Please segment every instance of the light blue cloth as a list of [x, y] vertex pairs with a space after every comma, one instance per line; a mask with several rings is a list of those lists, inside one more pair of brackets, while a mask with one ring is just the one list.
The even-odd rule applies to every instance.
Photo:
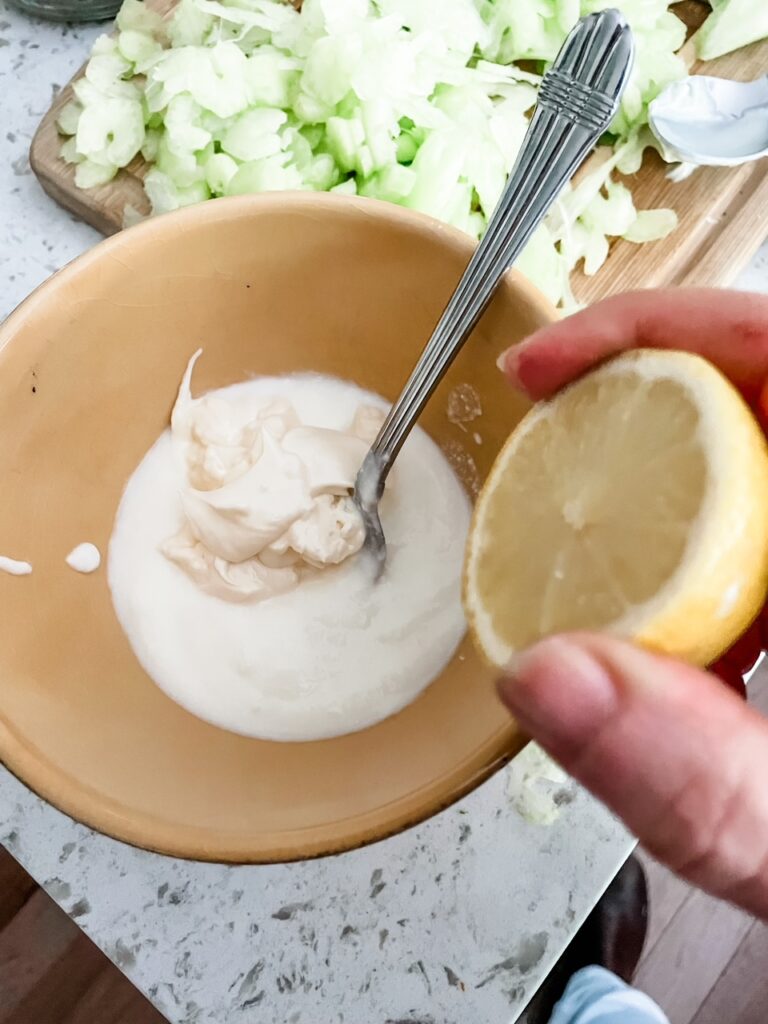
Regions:
[[669, 1024], [668, 1018], [651, 998], [626, 984], [612, 973], [601, 967], [591, 966], [581, 970], [572, 976], [562, 997], [555, 1007], [549, 1024]]

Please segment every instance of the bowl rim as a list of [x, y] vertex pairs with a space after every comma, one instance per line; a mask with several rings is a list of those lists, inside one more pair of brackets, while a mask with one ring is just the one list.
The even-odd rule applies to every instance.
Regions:
[[[135, 847], [179, 859], [241, 865], [297, 862], [345, 852], [378, 842], [425, 821], [464, 797], [508, 762], [528, 742], [511, 720], [445, 775], [393, 801], [398, 807], [382, 821], [382, 806], [346, 820], [343, 835], [338, 832], [342, 821], [274, 834], [259, 848], [239, 835], [214, 834], [209, 828], [177, 825], [151, 815], [132, 812], [82, 781], [71, 778], [17, 731], [0, 710], [0, 762], [30, 790], [70, 818], [102, 834]], [[348, 211], [438, 238], [440, 243], [465, 253], [468, 261], [476, 245], [470, 236], [425, 214], [382, 201], [355, 196], [312, 192], [274, 192], [216, 199], [148, 219], [104, 239], [77, 256], [36, 287], [0, 325], [0, 354], [32, 311], [52, 300], [73, 280], [104, 258], [117, 257], [122, 248], [151, 245], [170, 232], [272, 212], [299, 212], [318, 209]], [[507, 270], [501, 285], [513, 299], [530, 307], [545, 322], [554, 322], [560, 315], [543, 295], [520, 271]]]

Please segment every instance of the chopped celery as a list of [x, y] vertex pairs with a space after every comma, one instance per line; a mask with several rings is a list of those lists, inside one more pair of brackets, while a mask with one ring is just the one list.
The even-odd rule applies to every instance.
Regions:
[[143, 32], [132, 29], [124, 29], [119, 34], [117, 38], [119, 54], [127, 61], [135, 66], [148, 69], [152, 61], [162, 53], [162, 46], [155, 38]]
[[231, 156], [243, 161], [251, 161], [279, 153], [282, 147], [278, 131], [287, 120], [287, 116], [283, 111], [266, 108], [256, 108], [244, 112], [222, 135], [220, 140], [222, 149]]
[[197, 182], [186, 187], [182, 187], [174, 183], [171, 178], [156, 167], [152, 167], [144, 179], [144, 187], [155, 213], [169, 212], [187, 205], [192, 205], [210, 197], [210, 192], [207, 185], [204, 181]]
[[[304, 0], [300, 12], [281, 0], [181, 0], [166, 21], [138, 0], [126, 0], [117, 19], [118, 36], [97, 38], [86, 73], [75, 85], [75, 97], [59, 114], [64, 159], [77, 165], [78, 184], [88, 188], [105, 182], [140, 151], [151, 166], [144, 183], [154, 213], [217, 196], [280, 189], [308, 189], [369, 196], [407, 206], [452, 224], [476, 238], [481, 236], [519, 151], [543, 72], [578, 17], [610, 5], [619, 7], [633, 26], [637, 55], [629, 86], [602, 151], [562, 196], [517, 263], [556, 304], [573, 305], [568, 273], [580, 262], [588, 274], [597, 272], [607, 257], [612, 237], [641, 242], [661, 237], [675, 227], [672, 211], [636, 211], [629, 187], [614, 180], [613, 173], [634, 174], [652, 140], [647, 127], [647, 106], [666, 84], [688, 73], [678, 53], [685, 31], [666, 0]], [[749, 24], [762, 18], [757, 0], [716, 0], [715, 11], [699, 34], [699, 45], [717, 49], [741, 41]]]
[[225, 195], [229, 183], [238, 170], [238, 163], [231, 157], [224, 153], [214, 153], [208, 157], [204, 164], [205, 180], [212, 194], [218, 196]]
[[84, 107], [76, 100], [71, 100], [64, 105], [58, 115], [56, 122], [59, 132], [64, 135], [73, 136], [76, 134], [80, 116]]
[[354, 178], [350, 178], [330, 188], [330, 192], [339, 194], [350, 195], [356, 195], [358, 191], [355, 179]]
[[82, 162], [84, 158], [77, 152], [75, 136], [71, 136], [62, 144], [60, 152], [61, 157], [68, 163], [72, 164]]
[[150, 37], [159, 36], [163, 30], [163, 20], [160, 14], [141, 0], [124, 0], [116, 19], [116, 26], [121, 31], [132, 31], [139, 32]]
[[640, 244], [665, 237], [674, 230], [678, 222], [677, 216], [673, 210], [667, 209], [655, 209], [651, 210], [640, 211], [632, 225], [623, 233], [623, 237], [629, 241]]
[[704, 60], [710, 60], [757, 41], [768, 37], [768, 8], [764, 0], [714, 0], [713, 11], [696, 34], [695, 40], [698, 56]]
[[104, 97], [101, 103], [85, 106], [78, 120], [76, 139], [77, 150], [80, 155], [102, 165], [126, 166], [140, 150], [144, 140], [145, 131], [142, 107], [138, 101], [116, 97]]
[[286, 163], [284, 155], [280, 154], [241, 164], [237, 171], [230, 180], [226, 190], [228, 195], [232, 195], [271, 191], [301, 189], [305, 187], [303, 178], [295, 166]]
[[104, 163], [99, 164], [89, 159], [81, 158], [75, 168], [75, 181], [78, 188], [88, 189], [109, 183], [118, 171], [117, 165]]

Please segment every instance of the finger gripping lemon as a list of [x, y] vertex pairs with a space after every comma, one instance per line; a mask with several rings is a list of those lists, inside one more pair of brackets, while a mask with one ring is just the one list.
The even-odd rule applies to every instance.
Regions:
[[681, 352], [637, 350], [614, 359], [533, 408], [506, 441], [478, 498], [468, 541], [464, 575], [464, 604], [474, 642], [489, 662], [502, 668], [514, 653], [551, 634], [573, 630], [604, 630], [703, 666], [713, 661], [731, 645], [758, 614], [768, 590], [768, 448], [763, 434], [742, 397], [719, 371], [701, 357]]

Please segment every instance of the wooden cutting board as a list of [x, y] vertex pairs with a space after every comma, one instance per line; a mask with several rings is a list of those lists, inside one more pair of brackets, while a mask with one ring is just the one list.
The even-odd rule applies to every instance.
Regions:
[[[704, 168], [677, 185], [666, 179], [668, 167], [653, 153], [648, 154], [640, 171], [628, 180], [638, 209], [670, 206], [678, 213], [679, 225], [674, 234], [659, 242], [638, 246], [618, 239], [613, 245], [608, 261], [592, 279], [576, 273], [573, 290], [581, 301], [587, 302], [631, 288], [676, 285], [727, 286], [745, 265], [768, 234], [768, 160], [733, 168]], [[145, 215], [149, 208], [141, 185], [146, 164], [138, 157], [109, 184], [85, 192], [74, 187], [74, 169], [59, 158], [60, 141], [55, 122], [60, 109], [72, 96], [71, 83], [62, 90], [41, 123], [31, 145], [30, 162], [45, 191], [65, 207], [107, 235], [122, 229], [126, 207]], [[694, 63], [692, 71], [744, 80], [760, 77], [768, 66], [768, 40], [706, 64]], [[687, 0], [674, 8], [691, 30], [697, 27], [706, 15], [709, 7], [698, 0]], [[173, 7], [176, 0], [147, 0], [164, 14]]]

